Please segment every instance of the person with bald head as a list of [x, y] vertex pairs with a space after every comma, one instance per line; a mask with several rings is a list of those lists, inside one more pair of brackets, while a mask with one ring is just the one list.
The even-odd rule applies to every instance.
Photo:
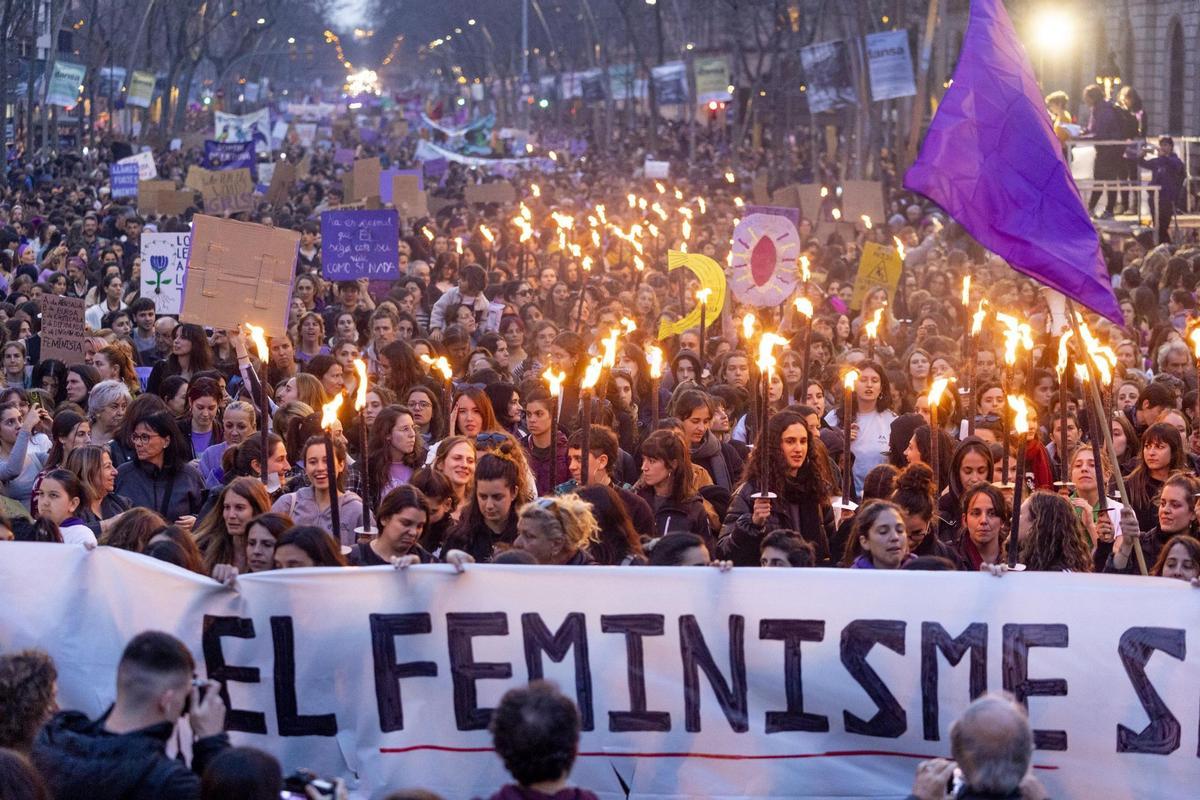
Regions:
[[912, 793], [907, 800], [986, 800], [1046, 800], [1049, 796], [1044, 788], [1030, 773], [1034, 743], [1033, 734], [1025, 708], [1007, 693], [991, 693], [976, 699], [950, 727], [951, 759], [930, 759], [918, 765]]

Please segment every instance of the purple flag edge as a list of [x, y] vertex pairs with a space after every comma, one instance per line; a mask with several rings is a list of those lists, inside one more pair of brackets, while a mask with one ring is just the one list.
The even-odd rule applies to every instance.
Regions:
[[[1037, 248], [1032, 240], [1025, 240], [1026, 247], [1018, 248], [997, 241], [1000, 235], [992, 235], [992, 228], [969, 219], [971, 215], [964, 212], [960, 202], [937, 196], [935, 176], [941, 170], [938, 162], [923, 163], [930, 138], [939, 134], [938, 117], [946, 112], [947, 103], [945, 97], [929, 127], [918, 158], [906, 171], [903, 184], [907, 189], [922, 194], [935, 202], [979, 242], [1006, 260], [1013, 269], [1059, 291], [1093, 311], [1117, 324], [1124, 325], [1124, 318], [1113, 292], [1101, 251], [1099, 234], [1086, 211], [1073, 181], [1068, 181], [1069, 195], [1074, 198], [1080, 221], [1086, 221], [1096, 241], [1090, 257], [1099, 274], [1093, 274], [1061, 259], [1049, 257], [1052, 263], [1026, 267], [1011, 260], [1015, 249], [1026, 250]], [[1023, 74], [1032, 76], [1032, 68], [1024, 49], [1017, 40], [1006, 10], [995, 0], [971, 0], [971, 11], [963, 44], [964, 56], [959, 59], [947, 95], [973, 91], [961, 88], [960, 73], [972, 68], [973, 62], [967, 52], [972, 40], [982, 35], [1006, 34], [1005, 38], [1015, 42], [1020, 55], [1017, 65]], [[1080, 279], [1073, 286], [1059, 277], [1043, 274], [1042, 269], [1060, 265]], [[1051, 151], [1054, 158], [1063, 166], [1064, 176], [1070, 174], [1056, 145]], [[955, 101], [950, 107], [957, 108], [966, 107], [968, 103]], [[994, 18], [1000, 25], [998, 31], [989, 24]], [[1051, 132], [1050, 123], [1045, 119], [1047, 133]], [[926, 179], [926, 186], [919, 183], [921, 178]], [[981, 34], [981, 25], [986, 32]]]

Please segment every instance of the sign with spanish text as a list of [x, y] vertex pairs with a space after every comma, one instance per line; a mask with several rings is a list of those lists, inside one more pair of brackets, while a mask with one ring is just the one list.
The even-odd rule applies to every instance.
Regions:
[[876, 101], [908, 97], [916, 94], [913, 64], [910, 52], [908, 31], [903, 29], [867, 34], [864, 39], [872, 99]]
[[399, 213], [392, 209], [369, 210], [352, 209], [327, 211], [321, 214], [321, 259], [323, 276], [330, 280], [351, 280], [359, 278], [394, 279], [399, 277], [398, 257]]
[[137, 163], [116, 163], [110, 169], [111, 194], [113, 198], [134, 198], [138, 197], [139, 169]]
[[55, 60], [45, 99], [46, 104], [71, 109], [77, 104], [86, 72], [86, 65]]
[[44, 294], [38, 299], [41, 307], [40, 350], [41, 360], [56, 359], [70, 366], [84, 363], [83, 342], [85, 335], [85, 299], [49, 294]]

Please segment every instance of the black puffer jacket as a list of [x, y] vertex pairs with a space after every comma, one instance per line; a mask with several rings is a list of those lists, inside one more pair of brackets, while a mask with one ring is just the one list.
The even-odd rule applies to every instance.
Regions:
[[771, 514], [763, 526], [754, 526], [752, 519], [754, 500], [752, 496], [759, 492], [755, 482], [748, 481], [739, 487], [732, 497], [717, 544], [716, 557], [732, 561], [735, 566], [759, 566], [761, 541], [766, 534], [777, 529], [795, 530], [814, 547], [817, 565], [826, 565], [831, 557], [829, 541], [835, 536], [835, 520], [832, 505], [819, 502], [816, 496], [799, 502], [796, 498], [780, 497], [772, 501]]
[[678, 504], [666, 498], [658, 502], [653, 489], [645, 487], [635, 487], [635, 493], [647, 502], [654, 514], [654, 529], [651, 535], [656, 539], [669, 533], [692, 533], [702, 537], [711, 554], [715, 545], [715, 540], [704, 500], [697, 493]]
[[164, 749], [175, 728], [166, 722], [125, 734], [108, 733], [103, 726], [107, 713], [94, 722], [80, 712], [68, 711], [55, 715], [39, 733], [32, 750], [32, 757], [41, 774], [46, 778], [52, 796], [58, 800], [85, 798], [89, 800], [194, 800], [200, 796], [200, 775], [212, 759], [230, 744], [225, 734], [198, 739], [193, 745], [193, 768], [189, 769], [182, 761], [168, 758]]

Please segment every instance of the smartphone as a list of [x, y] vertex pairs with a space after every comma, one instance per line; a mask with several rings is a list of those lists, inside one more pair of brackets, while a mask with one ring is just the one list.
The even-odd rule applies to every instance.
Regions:
[[29, 392], [31, 406], [35, 408], [44, 408], [45, 406], [40, 390], [33, 390]]

